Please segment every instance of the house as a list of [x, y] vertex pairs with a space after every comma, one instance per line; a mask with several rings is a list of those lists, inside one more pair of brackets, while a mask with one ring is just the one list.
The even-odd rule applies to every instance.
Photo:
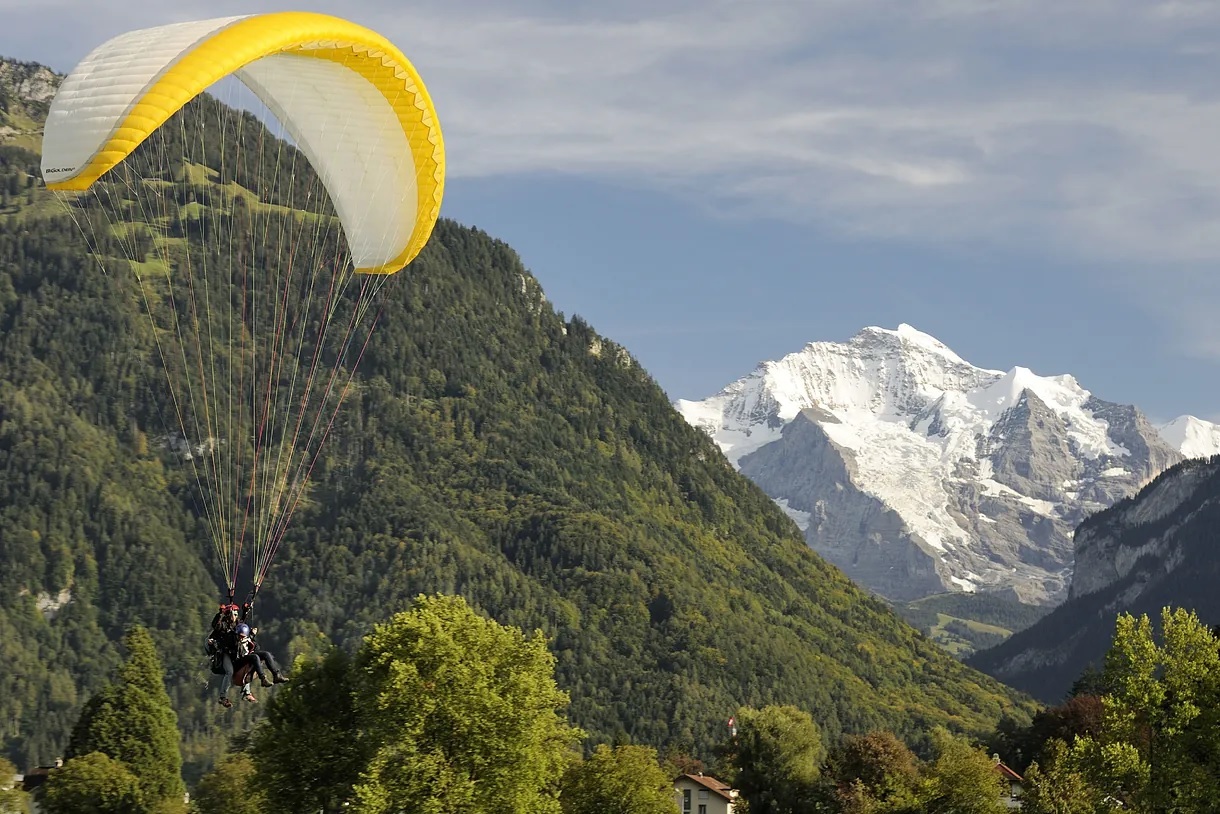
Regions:
[[23, 789], [29, 793], [33, 793], [42, 787], [45, 783], [52, 771], [63, 766], [63, 759], [57, 757], [53, 765], [45, 766], [39, 766], [26, 771], [23, 776], [22, 785]]
[[674, 782], [675, 800], [680, 814], [733, 814], [735, 801], [738, 793], [726, 784], [712, 777], [699, 773], [681, 775]]
[[54, 764], [49, 766], [39, 766], [26, 771], [21, 777], [20, 787], [30, 795], [29, 801], [31, 814], [39, 814], [41, 807], [42, 788], [50, 775], [54, 770], [63, 766], [63, 758], [56, 758]]
[[1003, 781], [1003, 788], [1002, 797], [1006, 805], [1010, 808], [1017, 809], [1021, 808], [1021, 799], [1023, 788], [1023, 778], [1001, 760], [998, 755], [993, 755], [996, 771], [1000, 774]]

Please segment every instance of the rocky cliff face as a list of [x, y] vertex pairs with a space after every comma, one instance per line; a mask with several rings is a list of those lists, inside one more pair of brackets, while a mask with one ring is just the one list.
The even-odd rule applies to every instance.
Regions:
[[856, 580], [887, 596], [904, 600], [943, 591], [943, 580], [929, 542], [910, 530], [900, 515], [881, 500], [853, 486], [858, 470], [855, 452], [835, 444], [822, 428], [821, 421], [835, 421], [833, 417], [808, 407], [782, 429], [781, 439], [741, 458], [739, 469], [770, 495], [783, 495], [778, 502], [798, 524], [813, 547]]
[[1076, 571], [1068, 597], [1073, 599], [1108, 591], [1135, 576], [1134, 584], [1145, 585], [1154, 577], [1171, 574], [1186, 558], [1185, 544], [1192, 535], [1182, 531], [1196, 521], [1200, 510], [1210, 503], [1210, 495], [1197, 496], [1216, 474], [1216, 466], [1210, 463], [1183, 467], [1150, 485], [1133, 500], [1124, 501], [1105, 513], [1090, 519], [1077, 530], [1074, 552]]
[[45, 118], [47, 109], [58, 85], [62, 78], [46, 67], [33, 63], [18, 62], [0, 58], [0, 144], [16, 143], [31, 149], [41, 138], [41, 123]]
[[46, 67], [35, 63], [21, 62], [0, 58], [0, 88], [12, 99], [27, 104], [35, 104], [48, 105], [54, 94], [62, 78]]
[[1099, 667], [1113, 637], [1115, 617], [1122, 612], [1143, 613], [1158, 622], [1163, 606], [1183, 607], [1196, 611], [1206, 624], [1220, 624], [1220, 551], [1216, 547], [1215, 529], [1220, 527], [1220, 457], [1188, 460], [1169, 469], [1133, 497], [1124, 499], [1083, 522], [1077, 531], [1074, 550], [1076, 566], [1067, 601], [1037, 623], [995, 647], [972, 656], [968, 663], [1047, 702], [1058, 702], [1088, 666]]
[[1065, 598], [1073, 561], [1072, 530], [1086, 517], [1131, 494], [1165, 468], [1184, 459], [1134, 407], [1107, 402], [1092, 395], [1069, 376], [1041, 377], [1020, 366], [1004, 372], [973, 367], [933, 338], [905, 325], [896, 330], [869, 327], [846, 343], [821, 342], [761, 367], [709, 399], [676, 403], [687, 420], [714, 436], [730, 461], [774, 498], [802, 528], [809, 544], [864, 586], [894, 600], [910, 600], [947, 590], [1003, 592], [1030, 603], [1053, 604]]

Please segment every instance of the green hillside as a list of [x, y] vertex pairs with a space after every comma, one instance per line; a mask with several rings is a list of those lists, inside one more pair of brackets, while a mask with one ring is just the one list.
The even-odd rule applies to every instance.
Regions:
[[[420, 258], [386, 287], [383, 311], [347, 402], [259, 601], [263, 638], [284, 657], [312, 651], [326, 639], [348, 646], [420, 592], [458, 593], [502, 622], [545, 631], [558, 658], [558, 681], [573, 696], [569, 714], [597, 742], [621, 739], [708, 755], [738, 704], [796, 703], [832, 735], [886, 726], [915, 741], [934, 724], [983, 733], [1004, 713], [1027, 714], [1033, 707], [1012, 691], [959, 663], [811, 552], [789, 518], [724, 460], [710, 439], [684, 422], [629, 353], [578, 318], [559, 315], [511, 248], [477, 230], [443, 220]], [[195, 776], [257, 710], [221, 711], [203, 687], [202, 638], [220, 582], [199, 514], [190, 469], [162, 443], [172, 426], [153, 330], [120, 265], [100, 274], [74, 221], [35, 183], [37, 156], [10, 144], [0, 147], [0, 186], [20, 189], [0, 218], [0, 569], [0, 647], [8, 665], [0, 678], [0, 739], [20, 767], [59, 755], [78, 707], [118, 664], [116, 643], [126, 625], [138, 621], [153, 629], [182, 725], [188, 776]], [[198, 205], [219, 221], [237, 183], [249, 190], [253, 180], [191, 171]], [[171, 230], [176, 251], [196, 251], [195, 208], [156, 227]], [[271, 221], [292, 216], [277, 206], [249, 207], [248, 216]], [[225, 137], [209, 133], [209, 152]]]

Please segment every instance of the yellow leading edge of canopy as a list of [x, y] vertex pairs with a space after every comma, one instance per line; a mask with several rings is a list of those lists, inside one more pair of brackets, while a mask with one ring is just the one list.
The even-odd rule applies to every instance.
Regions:
[[193, 46], [145, 91], [109, 139], [73, 178], [47, 185], [51, 190], [86, 191], [95, 181], [126, 158], [137, 146], [186, 104], [216, 82], [255, 60], [276, 53], [291, 53], [335, 62], [354, 71], [375, 86], [394, 110], [406, 136], [416, 168], [417, 194], [416, 225], [404, 251], [382, 266], [357, 269], [357, 273], [384, 274], [395, 273], [416, 257], [427, 241], [438, 218], [443, 193], [445, 166], [443, 139], [431, 99], [415, 69], [392, 43], [369, 29], [332, 16], [308, 12], [280, 12], [242, 19]]

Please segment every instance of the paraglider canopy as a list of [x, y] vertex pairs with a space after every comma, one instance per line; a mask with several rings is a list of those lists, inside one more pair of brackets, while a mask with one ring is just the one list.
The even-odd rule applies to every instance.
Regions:
[[[143, 420], [176, 425], [166, 444], [195, 478], [191, 496], [207, 527], [231, 603], [247, 552], [252, 566], [252, 602], [299, 506], [308, 505], [311, 475], [329, 465], [322, 452], [350, 392], [358, 390], [356, 372], [384, 307], [381, 294], [424, 247], [438, 220], [445, 178], [444, 142], [431, 98], [411, 64], [397, 47], [375, 31], [326, 14], [282, 12], [178, 23], [128, 32], [97, 47], [65, 78], [50, 106], [42, 144], [42, 176], [85, 237], [95, 263], [142, 304], [150, 328], [145, 334], [165, 374], [165, 395], [154, 394]], [[251, 89], [288, 137], [273, 136], [262, 120], [214, 98], [229, 76]]]
[[376, 32], [327, 14], [283, 12], [172, 24], [125, 33], [96, 48], [67, 76], [51, 106], [44, 130], [42, 176], [51, 190], [85, 190], [127, 156], [184, 105], [220, 79], [234, 75], [252, 90], [278, 119], [318, 173], [340, 218], [357, 272], [392, 273], [407, 265], [424, 246], [438, 218], [446, 166], [441, 132], [431, 100], [413, 67], [395, 46]]

